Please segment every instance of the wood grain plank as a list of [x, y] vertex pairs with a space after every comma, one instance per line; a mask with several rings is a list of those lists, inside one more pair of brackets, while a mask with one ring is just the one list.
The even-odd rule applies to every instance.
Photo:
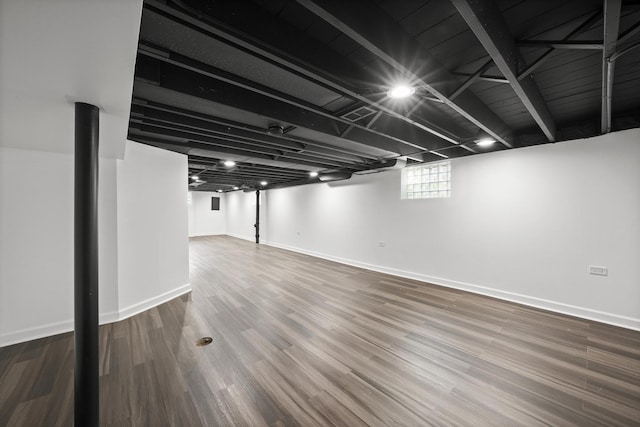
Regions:
[[[224, 236], [191, 238], [191, 280], [193, 292], [123, 321], [100, 327], [100, 417], [102, 426], [383, 426], [606, 425], [631, 426], [640, 424], [640, 332], [628, 330], [412, 280], [386, 275]], [[69, 426], [73, 424], [73, 333], [0, 348], [0, 426]], [[211, 344], [201, 348], [194, 344], [202, 335], [214, 338]]]

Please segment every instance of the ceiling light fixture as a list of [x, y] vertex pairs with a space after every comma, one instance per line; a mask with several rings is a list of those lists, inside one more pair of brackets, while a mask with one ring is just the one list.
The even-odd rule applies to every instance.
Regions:
[[195, 181], [198, 181], [199, 179], [200, 178], [196, 175], [192, 175], [191, 178], [192, 179]]
[[239, 187], [235, 186], [232, 188], [235, 190], [239, 190]]
[[236, 162], [231, 160], [227, 160], [224, 162], [224, 166], [229, 168], [235, 166], [236, 164]]
[[218, 189], [217, 192], [220, 193], [224, 190]]
[[314, 171], [310, 171], [312, 172], [309, 172], [309, 176], [312, 177], [316, 177], [318, 176], [318, 172]]
[[280, 136], [284, 134], [284, 127], [280, 125], [273, 124], [268, 126], [267, 132], [269, 135]]
[[495, 139], [491, 138], [482, 138], [484, 139], [477, 140], [476, 143], [479, 146], [483, 147], [487, 147], [493, 145], [496, 141]]
[[388, 90], [387, 95], [391, 98], [397, 99], [409, 97], [415, 93], [415, 88], [407, 85], [398, 85]]
[[260, 184], [261, 186], [265, 186], [267, 185], [267, 181], [261, 181]]

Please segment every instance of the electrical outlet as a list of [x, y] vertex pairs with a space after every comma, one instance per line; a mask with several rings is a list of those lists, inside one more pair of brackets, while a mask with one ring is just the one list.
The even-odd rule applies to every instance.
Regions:
[[608, 276], [608, 269], [607, 267], [597, 266], [589, 266], [589, 274], [594, 275]]
[[381, 247], [385, 247], [385, 245], [386, 245], [384, 241], [378, 241], [378, 246]]

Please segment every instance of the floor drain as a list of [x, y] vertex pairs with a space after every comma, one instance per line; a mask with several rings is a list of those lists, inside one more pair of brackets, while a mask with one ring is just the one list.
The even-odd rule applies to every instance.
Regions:
[[196, 346], [205, 346], [211, 344], [213, 340], [211, 337], [204, 337], [197, 340], [196, 341]]

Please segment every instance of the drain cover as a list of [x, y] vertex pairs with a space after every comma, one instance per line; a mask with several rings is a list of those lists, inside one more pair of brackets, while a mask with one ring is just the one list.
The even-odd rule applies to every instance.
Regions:
[[196, 341], [196, 346], [205, 346], [211, 344], [213, 340], [211, 337], [204, 337], [197, 340]]

